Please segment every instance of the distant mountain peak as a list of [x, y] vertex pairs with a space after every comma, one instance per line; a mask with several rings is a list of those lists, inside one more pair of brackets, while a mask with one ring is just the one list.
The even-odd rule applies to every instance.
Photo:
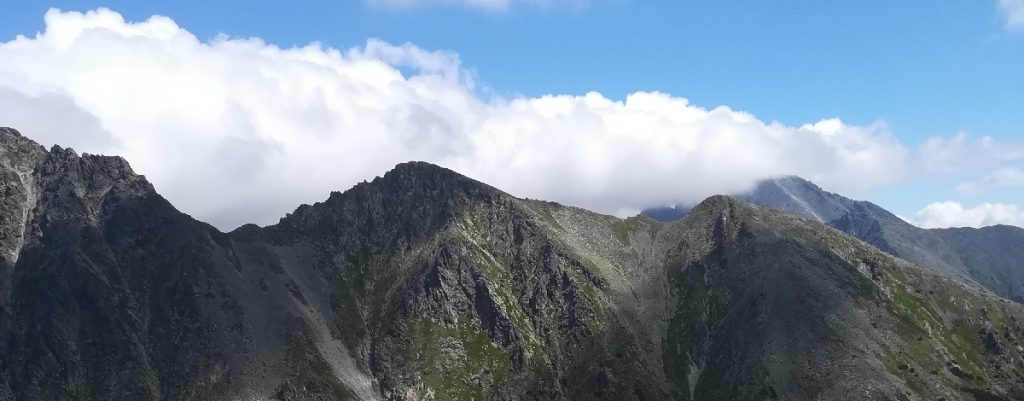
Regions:
[[[799, 213], [815, 219], [821, 222], [828, 222], [827, 217], [833, 217], [837, 212], [831, 212], [824, 216], [812, 205], [807, 203], [808, 194], [820, 201], [826, 198], [842, 199], [846, 200], [846, 198], [823, 190], [812, 182], [795, 175], [785, 175], [758, 180], [751, 189], [745, 192], [729, 194], [750, 203], [787, 210]], [[656, 207], [643, 210], [642, 214], [655, 220], [665, 222], [676, 220], [685, 216], [695, 206], [680, 203], [673, 206]]]
[[752, 190], [738, 196], [752, 203], [795, 212], [825, 223], [833, 221], [841, 217], [849, 211], [852, 200], [830, 192], [825, 191], [811, 182], [796, 176], [785, 176], [760, 181]]
[[[840, 218], [847, 213], [858, 202], [838, 194], [826, 191], [816, 184], [799, 176], [791, 175], [784, 175], [759, 180], [749, 191], [739, 193], [727, 194], [752, 204], [780, 209], [804, 215], [824, 223], [828, 223]], [[675, 206], [644, 209], [643, 214], [660, 221], [671, 221], [683, 217], [690, 209], [690, 205], [679, 204]]]

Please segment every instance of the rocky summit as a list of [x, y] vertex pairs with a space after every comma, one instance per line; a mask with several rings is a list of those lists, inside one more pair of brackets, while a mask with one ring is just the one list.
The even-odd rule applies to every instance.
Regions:
[[[1024, 398], [1024, 307], [977, 285], [982, 279], [960, 280], [936, 268], [911, 264], [893, 255], [915, 259], [883, 232], [880, 241], [861, 241], [843, 232], [870, 232], [841, 208], [801, 215], [724, 196], [710, 197], [676, 220], [662, 223], [642, 216], [622, 219], [548, 202], [520, 199], [441, 167], [414, 161], [313, 205], [303, 205], [271, 227], [249, 225], [225, 234], [176, 210], [121, 158], [78, 154], [67, 148], [44, 149], [10, 128], [0, 133], [0, 400], [846, 400], [1014, 400]], [[967, 273], [998, 264], [1002, 248], [996, 243], [962, 266]], [[952, 229], [946, 241], [970, 246]]]

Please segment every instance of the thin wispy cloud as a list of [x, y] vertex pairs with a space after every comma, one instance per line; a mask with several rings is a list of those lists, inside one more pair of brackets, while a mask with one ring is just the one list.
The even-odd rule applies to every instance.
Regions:
[[937, 174], [949, 174], [971, 169], [986, 169], [1009, 162], [1024, 160], [1024, 143], [1008, 142], [1001, 142], [990, 136], [974, 137], [963, 131], [949, 137], [931, 137], [920, 146], [919, 153], [921, 155], [920, 164], [926, 173]]
[[977, 181], [965, 182], [958, 185], [957, 190], [960, 194], [969, 196], [978, 195], [995, 189], [1004, 188], [1012, 188], [1019, 187], [1024, 188], [1024, 171], [1016, 167], [1004, 167], [996, 170]]
[[1008, 29], [1017, 30], [1024, 29], [1024, 0], [999, 0], [999, 7], [1002, 13], [1006, 18], [1006, 26]]

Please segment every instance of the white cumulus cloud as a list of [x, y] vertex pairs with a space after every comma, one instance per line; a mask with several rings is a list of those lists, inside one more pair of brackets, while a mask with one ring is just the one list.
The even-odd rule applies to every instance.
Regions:
[[837, 191], [855, 193], [903, 178], [914, 159], [883, 123], [857, 127], [832, 118], [796, 127], [760, 120], [753, 115], [726, 107], [704, 108], [663, 92], [636, 92], [619, 101], [596, 93], [503, 98], [478, 95], [456, 53], [429, 51], [410, 44], [394, 45], [374, 40], [361, 47], [342, 51], [317, 45], [284, 49], [255, 38], [220, 37], [204, 42], [166, 17], [155, 16], [140, 22], [127, 22], [115, 11], [101, 9], [85, 13], [50, 11], [45, 15], [46, 30], [32, 37], [18, 37], [0, 46], [0, 125], [12, 125], [47, 145], [57, 143], [84, 152], [123, 155], [180, 209], [224, 229], [248, 222], [272, 223], [299, 204], [322, 200], [327, 193], [379, 175], [401, 161], [423, 160], [446, 166], [520, 196], [553, 200], [611, 213], [679, 202], [695, 202], [711, 194], [739, 192], [765, 176], [797, 174]]
[[937, 202], [929, 205], [917, 213], [913, 223], [923, 228], [969, 227], [977, 228], [1002, 224], [1024, 227], [1024, 211], [1014, 204], [988, 203], [979, 204], [973, 207], [965, 207], [957, 202]]
[[1024, 144], [1001, 142], [990, 136], [983, 136], [977, 139], [972, 138], [968, 133], [960, 132], [950, 137], [932, 137], [928, 139], [919, 147], [919, 163], [925, 172], [935, 174], [946, 174], [964, 171], [969, 169], [986, 168], [1002, 163], [1020, 160], [1024, 160]]
[[1006, 26], [1010, 29], [1015, 29], [1024, 28], [1024, 0], [999, 0], [999, 5], [1002, 12], [1007, 17]]

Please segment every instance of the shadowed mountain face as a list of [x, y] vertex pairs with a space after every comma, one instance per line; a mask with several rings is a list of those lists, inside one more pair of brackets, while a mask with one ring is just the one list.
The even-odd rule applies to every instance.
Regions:
[[[793, 212], [829, 225], [873, 245], [883, 251], [957, 279], [978, 284], [1000, 295], [1018, 302], [1024, 302], [1024, 229], [1010, 226], [997, 226], [982, 228], [922, 229], [912, 225], [880, 207], [869, 202], [852, 200], [823, 190], [812, 183], [797, 177], [784, 177], [762, 181], [751, 191], [736, 197], [753, 204]], [[645, 211], [645, 215], [660, 221], [672, 221], [680, 218], [687, 212], [684, 206], [672, 208], [658, 208]]]
[[77, 154], [57, 147], [47, 151], [9, 129], [0, 130], [0, 188], [4, 195], [0, 221], [0, 400], [694, 400], [889, 399], [893, 400], [1016, 399], [1024, 397], [1022, 306], [906, 263], [818, 222], [727, 197], [710, 197], [677, 222], [661, 223], [642, 217], [623, 220], [557, 204], [519, 199], [445, 169], [423, 163], [405, 163], [384, 175], [313, 205], [304, 205], [270, 227], [245, 226], [226, 234], [177, 211], [120, 158]]

